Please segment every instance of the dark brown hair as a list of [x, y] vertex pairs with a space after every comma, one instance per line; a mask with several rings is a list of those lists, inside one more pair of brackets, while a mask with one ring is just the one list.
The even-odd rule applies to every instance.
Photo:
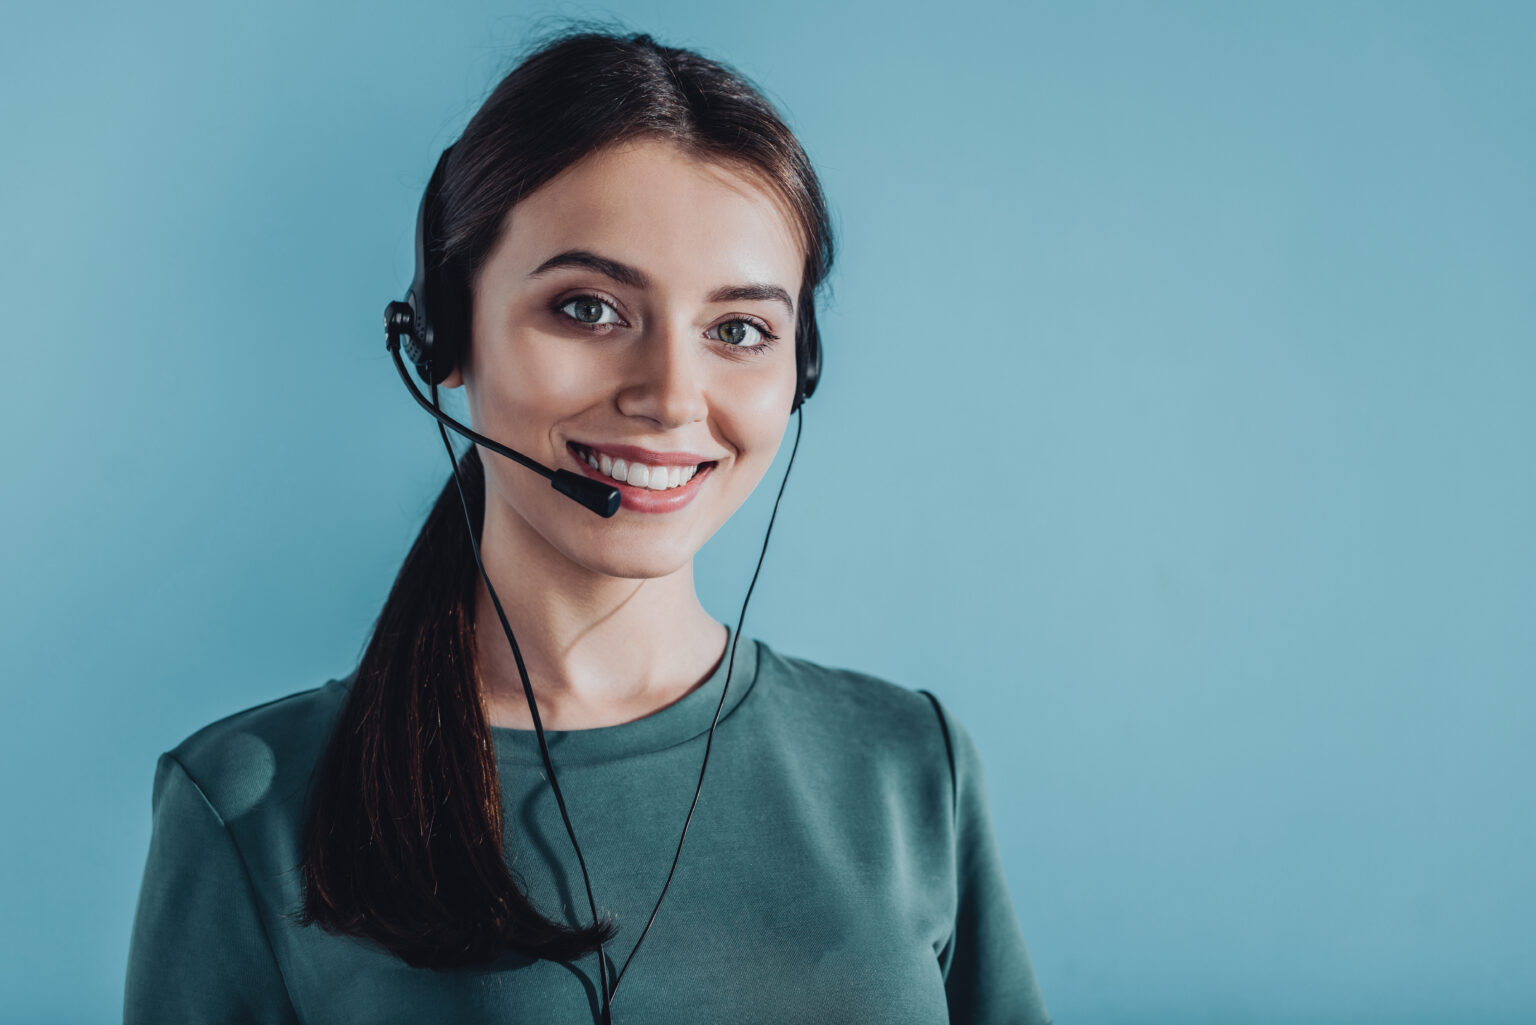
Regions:
[[[413, 966], [446, 968], [488, 963], [505, 950], [556, 960], [574, 960], [613, 935], [611, 921], [574, 929], [545, 917], [521, 890], [504, 861], [502, 806], [492, 736], [474, 669], [477, 575], [468, 532], [479, 533], [484, 513], [484, 472], [474, 446], [460, 459], [470, 516], [467, 522], [451, 475], [406, 557], [369, 639], [311, 792], [302, 864], [305, 898], [298, 921], [376, 941]], [[801, 325], [831, 267], [834, 237], [819, 182], [802, 148], [769, 101], [739, 73], [689, 50], [661, 46], [649, 36], [570, 30], [542, 43], [500, 82], [466, 127], [445, 168], [440, 231], [443, 253], [471, 283], [500, 237], [506, 214], [519, 200], [572, 164], [606, 145], [645, 136], [663, 138], [696, 155], [755, 171], [798, 220], [806, 256], [800, 291]], [[804, 367], [803, 334], [799, 331], [796, 356]]]

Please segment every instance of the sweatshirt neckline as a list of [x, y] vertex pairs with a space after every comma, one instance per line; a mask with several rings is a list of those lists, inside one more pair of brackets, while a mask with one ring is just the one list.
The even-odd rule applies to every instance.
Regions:
[[[550, 756], [558, 764], [590, 764], [627, 758], [676, 746], [709, 732], [729, 670], [729, 685], [719, 722], [724, 723], [757, 682], [761, 647], [754, 638], [744, 637], [735, 645], [733, 668], [728, 668], [735, 632], [727, 623], [727, 639], [722, 659], [706, 681], [680, 699], [640, 719], [611, 726], [577, 730], [544, 730]], [[542, 766], [536, 734], [532, 729], [491, 726], [492, 739], [499, 763]]]

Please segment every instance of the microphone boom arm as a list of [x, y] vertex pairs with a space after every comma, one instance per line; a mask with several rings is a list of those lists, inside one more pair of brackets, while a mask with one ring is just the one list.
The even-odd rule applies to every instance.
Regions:
[[617, 488], [564, 469], [553, 470], [518, 452], [482, 435], [444, 413], [424, 396], [411, 378], [400, 354], [399, 333], [389, 325], [386, 329], [387, 345], [401, 378], [419, 405], [441, 423], [472, 442], [497, 453], [549, 479], [553, 488], [602, 517], [611, 518], [621, 507], [621, 495]]

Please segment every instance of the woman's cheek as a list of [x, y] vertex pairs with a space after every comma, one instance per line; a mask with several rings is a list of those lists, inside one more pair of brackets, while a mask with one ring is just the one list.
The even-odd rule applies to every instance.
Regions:
[[539, 337], [518, 348], [522, 355], [521, 365], [516, 367], [516, 376], [523, 390], [543, 398], [547, 403], [564, 407], [573, 403], [581, 403], [603, 390], [604, 383], [613, 381], [612, 368], [605, 366], [602, 354], [571, 340]]
[[759, 475], [767, 469], [779, 447], [788, 425], [789, 409], [793, 395], [793, 380], [788, 387], [764, 387], [760, 381], [757, 387], [737, 389], [722, 407], [726, 412], [719, 418], [722, 431], [731, 439], [733, 447], [741, 453], [746, 466]]
[[500, 348], [496, 365], [481, 368], [484, 387], [473, 390], [482, 394], [482, 408], [487, 424], [502, 424], [506, 430], [518, 429], [529, 432], [530, 437], [542, 434], [542, 429], [599, 401], [606, 371], [594, 361], [592, 353], [567, 340], [535, 336], [508, 339]]

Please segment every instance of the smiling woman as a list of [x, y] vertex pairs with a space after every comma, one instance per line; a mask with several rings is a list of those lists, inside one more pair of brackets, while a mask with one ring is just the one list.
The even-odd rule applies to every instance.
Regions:
[[[549, 41], [505, 78], [440, 162], [420, 206], [416, 282], [387, 312], [391, 350], [408, 385], [401, 342], [425, 385], [454, 469], [402, 567], [355, 672], [207, 726], [161, 758], [154, 784], [154, 831], [129, 954], [127, 1021], [823, 1022], [1047, 1022], [1000, 864], [977, 753], [966, 732], [931, 695], [778, 653], [732, 628], [704, 609], [694, 589], [694, 556], [758, 486], [820, 374], [814, 299], [832, 264], [831, 228], [814, 170], [774, 108], [735, 71], [646, 37], [580, 32]], [[441, 413], [438, 388], [464, 388], [473, 429]], [[476, 441], [457, 458], [443, 424]]]
[[[544, 463], [619, 481], [623, 509], [616, 517], [573, 516], [569, 501], [515, 464], [499, 459], [484, 468], [492, 492], [506, 500], [486, 507], [486, 536], [508, 543], [484, 547], [502, 561], [502, 578], [510, 579], [531, 547], [556, 549], [547, 584], [560, 594], [582, 593], [591, 586], [629, 588], [639, 579], [668, 612], [669, 627], [682, 626], [717, 661], [723, 628], [701, 607], [692, 589], [691, 558], [749, 496], [770, 465], [786, 429], [797, 386], [793, 292], [799, 292], [806, 261], [803, 234], [761, 170], [696, 153], [669, 137], [642, 136], [596, 149], [520, 200], [507, 214], [500, 239], [473, 278], [472, 345], [464, 361], [444, 378], [445, 387], [465, 383], [476, 429]], [[699, 471], [675, 492], [650, 490], [651, 469], [673, 464]], [[662, 645], [662, 623], [652, 623], [638, 647]], [[598, 452], [597, 472], [573, 445]], [[558, 681], [569, 669], [543, 665]], [[600, 468], [603, 451], [613, 460], [607, 473]], [[601, 679], [617, 667], [595, 667]]]

